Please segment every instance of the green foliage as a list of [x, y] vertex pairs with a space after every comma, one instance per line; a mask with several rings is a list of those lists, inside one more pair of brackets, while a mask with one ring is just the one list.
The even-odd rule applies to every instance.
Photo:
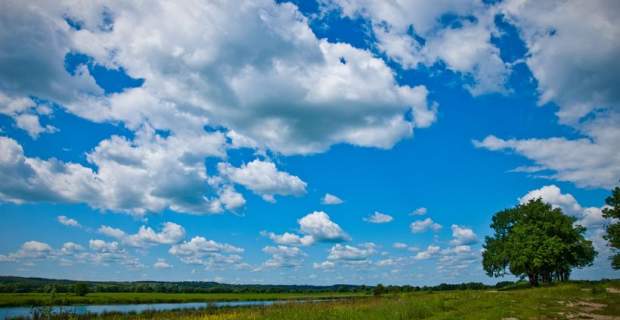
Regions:
[[574, 226], [575, 219], [563, 214], [559, 208], [554, 209], [540, 199], [536, 199], [515, 207], [498, 212], [493, 218], [491, 227], [495, 232], [494, 237], [486, 237], [483, 256], [483, 267], [489, 276], [497, 277], [505, 275], [508, 271], [518, 277], [527, 277], [531, 285], [538, 285], [539, 281], [548, 282], [555, 280], [563, 281], [568, 280], [572, 268], [590, 266], [596, 254], [591, 242], [584, 238], [585, 228], [581, 226]]
[[[607, 198], [605, 202], [609, 207], [603, 209], [603, 217], [610, 219], [615, 219], [615, 222], [608, 225], [607, 228], [607, 233], [604, 238], [609, 241], [611, 247], [618, 251], [620, 248], [620, 187], [615, 187], [613, 190], [611, 195]], [[620, 269], [620, 252], [616, 252], [616, 253], [612, 258], [612, 267], [615, 269]]]
[[80, 296], [81, 297], [86, 296], [87, 293], [88, 295], [89, 290], [88, 285], [85, 283], [76, 283], [74, 287], [74, 292], [76, 296]]
[[376, 296], [380, 296], [384, 294], [385, 292], [385, 288], [382, 284], [378, 284], [373, 290], [373, 295]]

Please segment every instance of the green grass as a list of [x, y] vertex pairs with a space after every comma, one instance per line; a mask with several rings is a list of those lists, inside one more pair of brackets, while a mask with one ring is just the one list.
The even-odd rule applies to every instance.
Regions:
[[328, 292], [324, 293], [184, 293], [91, 293], [85, 296], [80, 297], [73, 294], [57, 294], [52, 298], [51, 294], [41, 293], [0, 293], [0, 307], [13, 306], [35, 306], [58, 305], [97, 304], [119, 304], [142, 303], [170, 303], [193, 302], [224, 301], [270, 300], [291, 300], [329, 298], [358, 297], [365, 294], [359, 293], [349, 293]]
[[594, 319], [595, 315], [608, 317], [599, 319], [620, 319], [620, 293], [607, 291], [609, 287], [620, 289], [620, 281], [602, 283], [566, 283], [545, 287], [497, 291], [493, 290], [465, 291], [421, 292], [387, 295], [380, 297], [361, 297], [324, 302], [290, 303], [265, 307], [227, 308], [210, 308], [199, 310], [186, 310], [170, 312], [155, 312], [139, 314], [108, 314], [96, 317], [92, 315], [81, 316], [67, 315], [52, 317], [52, 319], [102, 319], [107, 320], [128, 319], [222, 320], [227, 319], [250, 320], [262, 319], [273, 320], [367, 320], [444, 319], [503, 319], [507, 318], [528, 319]]

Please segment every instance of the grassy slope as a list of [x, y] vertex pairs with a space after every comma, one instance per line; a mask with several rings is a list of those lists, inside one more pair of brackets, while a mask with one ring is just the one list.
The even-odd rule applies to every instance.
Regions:
[[[345, 319], [349, 320], [425, 319], [503, 319], [507, 318], [528, 319], [572, 319], [577, 318], [594, 319], [620, 319], [620, 291], [608, 292], [604, 287], [620, 288], [620, 281], [610, 283], [593, 285], [572, 283], [558, 285], [551, 287], [505, 291], [475, 291], [421, 292], [386, 296], [379, 298], [351, 299], [334, 302], [291, 304], [263, 307], [193, 311], [166, 312], [136, 315], [107, 315], [99, 318], [108, 319], [166, 319], [187, 320], [260, 319], [283, 320]], [[65, 316], [57, 319], [84, 319], [93, 317], [73, 317]], [[597, 306], [594, 311], [591, 306]]]
[[85, 304], [117, 304], [140, 303], [183, 302], [231, 301], [254, 300], [276, 300], [299, 299], [309, 299], [333, 297], [349, 297], [360, 296], [363, 294], [355, 293], [345, 293], [330, 292], [326, 293], [219, 293], [189, 293], [185, 294], [181, 293], [91, 293], [83, 297], [76, 296], [72, 294], [56, 294], [53, 300], [49, 294], [41, 293], [0, 293], [0, 307], [5, 306], [29, 306]]

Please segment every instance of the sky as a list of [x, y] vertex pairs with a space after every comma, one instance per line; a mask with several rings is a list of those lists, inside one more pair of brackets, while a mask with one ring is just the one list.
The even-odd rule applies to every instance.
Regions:
[[610, 268], [610, 249], [603, 238], [606, 221], [601, 214], [605, 199], [620, 179], [620, 32], [615, 21], [620, 12], [619, 1], [415, 1], [351, 0], [277, 1], [269, 0], [164, 2], [44, 1], [27, 3], [9, 0], [0, 4], [0, 274], [86, 280], [185, 280], [277, 284], [396, 284], [429, 285], [475, 281], [490, 283], [514, 278], [488, 278], [481, 267], [481, 250], [494, 213], [538, 197], [576, 218], [599, 253], [592, 266], [573, 272], [577, 279], [617, 278], [620, 274]]

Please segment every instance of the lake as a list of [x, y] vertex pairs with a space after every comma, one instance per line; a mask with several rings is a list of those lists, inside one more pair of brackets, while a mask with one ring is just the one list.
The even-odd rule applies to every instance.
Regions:
[[[164, 303], [142, 304], [120, 304], [98, 305], [51, 306], [53, 313], [67, 312], [78, 314], [99, 314], [107, 312], [116, 312], [125, 313], [134, 312], [138, 313], [146, 311], [162, 311], [180, 309], [197, 309], [211, 307], [231, 307], [260, 306], [271, 305], [277, 303], [286, 303], [286, 300], [267, 300], [263, 301], [224, 301], [202, 302], [180, 303]], [[31, 307], [0, 307], [0, 320], [15, 317], [31, 317], [33, 310]], [[322, 300], [309, 300], [315, 302]], [[291, 302], [302, 302], [296, 300]]]

